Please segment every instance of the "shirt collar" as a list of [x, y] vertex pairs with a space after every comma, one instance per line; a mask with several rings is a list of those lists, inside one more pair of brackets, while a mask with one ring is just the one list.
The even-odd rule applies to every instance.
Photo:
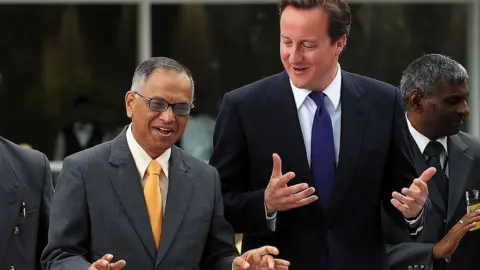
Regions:
[[[138, 171], [140, 175], [141, 179], [143, 179], [146, 170], [152, 159], [140, 145], [133, 136], [131, 124], [130, 124], [126, 132], [127, 143], [132, 155]], [[168, 180], [169, 165], [169, 161], [171, 154], [171, 148], [169, 148], [161, 155], [156, 159], [160, 164], [162, 166], [162, 170]]]
[[[430, 141], [431, 140], [416, 130], [411, 123], [407, 117], [407, 122], [409, 130], [413, 138], [420, 150], [423, 155], [425, 149]], [[448, 156], [447, 137], [442, 137], [437, 140], [444, 148], [445, 152]]]
[[[341, 78], [342, 78], [340, 65], [337, 62], [337, 72], [334, 78], [331, 83], [327, 86], [323, 92], [329, 99], [332, 102], [334, 110], [336, 110], [340, 102], [341, 90]], [[293, 93], [297, 109], [298, 111], [312, 90], [303, 89], [296, 87], [290, 78], [290, 83]]]

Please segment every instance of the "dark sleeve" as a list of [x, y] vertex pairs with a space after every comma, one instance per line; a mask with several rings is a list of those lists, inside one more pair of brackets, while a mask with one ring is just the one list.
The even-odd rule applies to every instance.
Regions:
[[207, 241], [205, 245], [205, 249], [202, 260], [202, 269], [209, 270], [232, 270], [232, 266], [233, 260], [238, 254], [235, 244], [234, 232], [229, 223], [225, 220], [223, 202], [220, 187], [220, 183], [218, 173], [216, 169], [214, 169], [214, 174], [215, 202], [214, 200], [215, 207], [211, 222], [209, 234]]
[[214, 131], [213, 142], [214, 148], [210, 163], [212, 166], [216, 167], [219, 173], [221, 182], [223, 198], [225, 207], [225, 217], [232, 225], [236, 233], [256, 233], [269, 231], [266, 216], [264, 202], [264, 189], [252, 191], [250, 187], [251, 175], [249, 165], [248, 146], [246, 140], [242, 122], [235, 104], [231, 102], [229, 94], [225, 94]]
[[43, 174], [41, 183], [42, 189], [41, 199], [39, 209], [40, 209], [39, 218], [39, 223], [36, 253], [37, 251], [36, 260], [38, 269], [41, 269], [40, 265], [40, 260], [41, 254], [47, 244], [48, 240], [48, 235], [50, 214], [51, 200], [52, 200], [53, 192], [52, 174], [49, 162], [44, 154], [43, 169], [44, 173]]
[[396, 223], [406, 230], [408, 230], [407, 224], [401, 212], [394, 207], [391, 203], [392, 193], [394, 191], [401, 192], [401, 188], [409, 187], [417, 176], [417, 173], [415, 169], [413, 155], [413, 143], [408, 128], [400, 94], [400, 91], [396, 91], [392, 133], [393, 132], [384, 173], [384, 178], [382, 184], [382, 200], [384, 209]]
[[90, 240], [89, 221], [89, 217], [85, 193], [85, 188], [80, 169], [73, 159], [65, 158], [52, 202], [50, 213], [51, 215], [47, 246], [42, 255], [42, 263], [43, 269], [48, 270], [52, 269], [59, 270], [86, 270], [90, 265], [85, 258], [86, 258], [89, 252]]
[[429, 267], [433, 266], [433, 257], [432, 252], [434, 244], [428, 243], [405, 242], [400, 244], [391, 246], [387, 244], [387, 258], [390, 270], [403, 270], [408, 269], [409, 266], [413, 267], [417, 265], [419, 268], [417, 269], [432, 269]]
[[430, 267], [433, 263], [433, 255], [432, 253], [434, 244], [428, 243], [418, 243], [411, 239], [411, 236], [407, 233], [387, 215], [385, 211], [382, 208], [382, 226], [385, 237], [386, 243], [387, 260], [389, 265], [389, 270], [406, 270], [410, 266], [414, 267], [416, 265], [425, 267], [422, 269], [430, 269]]

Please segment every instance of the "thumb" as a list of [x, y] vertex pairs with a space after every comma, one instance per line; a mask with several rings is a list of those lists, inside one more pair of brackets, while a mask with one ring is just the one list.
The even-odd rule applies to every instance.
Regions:
[[431, 168], [426, 169], [418, 179], [422, 181], [422, 182], [426, 182], [432, 178], [435, 174], [436, 173], [436, 169], [433, 167], [429, 167]]
[[280, 158], [278, 154], [274, 153], [272, 156], [273, 160], [273, 166], [272, 173], [272, 177], [278, 177], [282, 175], [282, 163]]

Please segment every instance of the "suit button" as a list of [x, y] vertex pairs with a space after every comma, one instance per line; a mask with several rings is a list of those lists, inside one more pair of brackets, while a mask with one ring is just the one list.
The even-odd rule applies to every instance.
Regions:
[[420, 267], [421, 270], [425, 269], [425, 267], [426, 266], [422, 265]]
[[419, 270], [419, 269], [418, 265], [414, 265], [414, 270]]
[[[14, 233], [15, 235], [19, 235], [20, 234], [20, 230], [18, 226], [17, 225], [14, 229]], [[13, 267], [12, 265], [11, 269]]]
[[12, 264], [10, 267], [10, 270], [15, 270], [15, 268]]
[[408, 270], [413, 270], [413, 267], [412, 266], [408, 266]]

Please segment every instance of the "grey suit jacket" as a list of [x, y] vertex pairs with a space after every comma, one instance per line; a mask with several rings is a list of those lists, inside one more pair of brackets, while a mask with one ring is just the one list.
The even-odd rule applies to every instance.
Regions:
[[[444, 202], [434, 181], [428, 181], [429, 195], [432, 202], [432, 206], [427, 217], [427, 221], [421, 234], [413, 242], [403, 233], [384, 215], [384, 229], [387, 239], [387, 243], [394, 244], [388, 248], [388, 256], [391, 270], [402, 270], [415, 269], [415, 264], [419, 269], [450, 270], [470, 270], [479, 268], [478, 256], [480, 251], [480, 231], [467, 232], [449, 262], [442, 260], [433, 260], [432, 255], [433, 245], [442, 239], [447, 233], [466, 213], [465, 191], [480, 190], [480, 143], [478, 139], [468, 134], [462, 132], [448, 138], [449, 190], [448, 206]], [[420, 172], [426, 169], [427, 165], [417, 146], [416, 157], [416, 167]], [[446, 222], [446, 230], [443, 230], [444, 224]]]
[[[49, 163], [45, 155], [37, 151], [21, 147], [5, 139], [0, 136], [0, 269], [23, 270], [29, 270], [40, 269], [40, 255], [46, 245], [49, 221], [49, 209], [53, 190], [51, 173]], [[25, 217], [23, 213], [23, 202], [25, 206]]]
[[208, 269], [231, 270], [233, 258], [238, 255], [234, 243], [234, 232], [223, 216], [223, 206], [219, 180], [217, 171], [209, 165], [192, 157], [177, 147], [173, 147], [170, 160], [168, 193], [161, 241], [158, 251], [155, 245], [139, 175], [127, 143], [125, 130], [114, 140], [83, 151], [66, 158], [58, 182], [51, 210], [51, 227], [48, 238], [48, 244], [42, 256], [42, 264], [45, 269], [86, 270], [90, 264], [108, 253], [114, 254], [114, 261], [124, 259], [127, 263], [125, 269], [143, 270]]

